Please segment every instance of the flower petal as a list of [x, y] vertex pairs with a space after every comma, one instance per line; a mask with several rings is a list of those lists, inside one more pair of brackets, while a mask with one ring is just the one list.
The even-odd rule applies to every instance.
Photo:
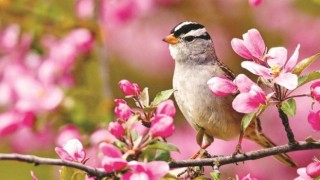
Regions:
[[62, 160], [74, 161], [73, 157], [70, 156], [67, 151], [66, 152], [63, 148], [59, 147], [55, 147], [55, 151], [59, 156]]
[[99, 146], [99, 148], [104, 155], [112, 158], [118, 158], [122, 157], [122, 154], [120, 150], [115, 146], [111, 144], [103, 142], [103, 144], [102, 142]]
[[259, 75], [257, 76], [262, 76], [267, 79], [268, 79], [272, 78], [271, 73], [271, 69], [270, 69], [266, 67], [261, 65], [254, 62], [249, 61], [245, 61], [241, 63], [241, 66], [249, 71], [254, 74]]
[[217, 96], [226, 96], [230, 94], [235, 93], [237, 90], [237, 86], [229, 79], [223, 76], [219, 77], [214, 77], [210, 79], [207, 83], [209, 87], [210, 90]]
[[231, 41], [231, 45], [233, 50], [240, 56], [245, 59], [252, 59], [252, 56], [250, 52], [244, 44], [244, 41], [240, 39], [236, 38], [233, 38]]
[[241, 93], [245, 93], [250, 91], [252, 85], [256, 84], [255, 83], [245, 75], [243, 74], [239, 74], [235, 79], [234, 81], [240, 92]]
[[157, 116], [159, 114], [164, 114], [169, 116], [174, 117], [176, 113], [176, 108], [175, 110], [174, 102], [170, 99], [165, 101], [164, 101], [160, 103], [157, 107], [156, 112]]
[[297, 63], [298, 58], [299, 54], [299, 52], [300, 44], [298, 44], [294, 52], [290, 58], [287, 62], [284, 68], [285, 72], [289, 72], [292, 71], [292, 70], [295, 66]]
[[280, 75], [274, 79], [276, 83], [288, 89], [288, 90], [292, 90], [296, 88], [298, 85], [298, 79], [297, 75], [290, 73], [280, 73]]
[[264, 41], [258, 30], [254, 29], [250, 29], [248, 32], [243, 35], [244, 43], [245, 45], [248, 49], [252, 55], [253, 56], [260, 59], [264, 54], [265, 49], [266, 49]]
[[320, 111], [316, 112], [310, 111], [308, 116], [308, 120], [309, 124], [313, 127], [312, 128], [318, 131], [320, 130], [320, 118], [319, 114], [320, 116]]
[[260, 104], [254, 101], [250, 101], [251, 99], [250, 94], [248, 93], [241, 93], [233, 100], [232, 104], [233, 110], [234, 108], [237, 112], [244, 113], [249, 113], [253, 112], [258, 109], [259, 105]]
[[287, 49], [283, 47], [274, 47], [276, 48], [271, 48], [268, 53], [268, 57], [269, 57], [267, 61], [268, 65], [271, 67], [275, 66], [279, 67], [283, 67], [285, 64], [287, 60]]

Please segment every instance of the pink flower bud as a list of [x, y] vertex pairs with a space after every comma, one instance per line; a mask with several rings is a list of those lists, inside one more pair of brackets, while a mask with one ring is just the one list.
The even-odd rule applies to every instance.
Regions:
[[161, 161], [154, 161], [146, 163], [134, 161], [130, 161], [128, 164], [128, 165], [131, 170], [131, 171], [125, 173], [122, 178], [121, 180], [125, 180], [146, 179], [154, 179], [154, 180], [158, 179], [162, 179], [169, 171], [169, 167], [168, 163]]
[[121, 99], [117, 99], [115, 100], [116, 106], [114, 110], [115, 113], [117, 117], [123, 120], [127, 120], [131, 115], [132, 114], [131, 112], [131, 108], [127, 105], [125, 101]]
[[66, 125], [60, 129], [58, 133], [55, 142], [56, 140], [56, 145], [60, 146], [64, 146], [69, 140], [73, 139], [77, 139], [81, 140], [81, 136], [79, 131], [76, 126], [72, 125]]
[[262, 0], [249, 0], [249, 4], [253, 7], [259, 6], [262, 2]]
[[108, 127], [108, 131], [117, 138], [119, 139], [120, 138], [124, 135], [125, 131], [123, 125], [118, 122], [110, 122]]
[[108, 172], [118, 171], [123, 169], [127, 166], [127, 162], [126, 160], [122, 158], [122, 154], [120, 150], [115, 146], [111, 144], [105, 143], [101, 143], [99, 146], [99, 147], [102, 152], [104, 156], [102, 160], [102, 165], [105, 171]]
[[318, 131], [320, 130], [320, 111], [315, 112], [311, 111], [310, 111], [308, 116], [308, 120], [309, 124], [313, 127], [312, 128]]
[[255, 60], [253, 61], [260, 60], [263, 58], [265, 50], [266, 49], [264, 41], [258, 30], [254, 29], [250, 29], [247, 33], [243, 34], [243, 40], [236, 38], [232, 39], [231, 44], [232, 47], [235, 52], [240, 56], [246, 59], [251, 59]]
[[55, 150], [57, 154], [58, 154], [61, 159], [71, 161], [82, 162], [85, 160], [86, 156], [86, 154], [84, 150], [83, 146], [79, 140], [77, 139], [71, 139], [62, 147], [64, 148], [58, 147], [56, 147]]
[[81, 19], [85, 19], [92, 18], [94, 14], [94, 1], [92, 0], [77, 0], [75, 5], [76, 15]]
[[235, 93], [237, 91], [237, 87], [232, 81], [225, 77], [221, 76], [222, 77], [214, 77], [210, 79], [207, 83], [209, 87], [210, 90], [217, 96], [226, 96], [230, 94]]
[[159, 136], [164, 138], [168, 137], [172, 135], [175, 129], [175, 127], [173, 123], [173, 118], [169, 116], [165, 115], [158, 115], [151, 119], [151, 124], [150, 131], [153, 137], [155, 137]]
[[176, 113], [176, 108], [175, 110], [174, 102], [171, 100], [167, 100], [162, 102], [158, 105], [158, 106], [156, 110], [156, 114], [158, 115], [159, 114], [164, 114], [169, 116], [174, 117]]
[[122, 92], [126, 95], [130, 96], [139, 95], [140, 93], [140, 87], [139, 85], [135, 83], [131, 83], [130, 81], [126, 80], [121, 80], [118, 84]]
[[308, 175], [313, 178], [316, 178], [320, 176], [320, 162], [313, 162], [309, 164], [306, 168], [307, 175]]
[[319, 102], [320, 102], [320, 81], [315, 81], [317, 82], [312, 83], [310, 87], [311, 95], [312, 98]]

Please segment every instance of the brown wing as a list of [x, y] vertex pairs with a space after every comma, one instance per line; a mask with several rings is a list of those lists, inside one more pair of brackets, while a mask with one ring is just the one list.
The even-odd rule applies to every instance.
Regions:
[[231, 69], [230, 69], [223, 63], [217, 59], [216, 61], [218, 64], [220, 68], [221, 66], [221, 68], [225, 73], [227, 77], [231, 80], [234, 80], [236, 76], [232, 71]]

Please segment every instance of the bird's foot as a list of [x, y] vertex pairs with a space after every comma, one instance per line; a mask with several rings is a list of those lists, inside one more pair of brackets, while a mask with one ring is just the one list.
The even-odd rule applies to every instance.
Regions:
[[203, 146], [202, 145], [201, 149], [200, 149], [189, 159], [195, 159], [201, 155], [206, 154], [208, 154], [205, 149], [211, 145], [209, 144], [207, 144]]
[[[237, 144], [236, 148], [232, 155], [232, 158], [235, 158], [236, 155], [241, 154], [245, 156], [246, 158], [247, 156], [242, 150], [241, 144]], [[235, 163], [237, 165], [238, 165], [236, 161]], [[243, 162], [244, 164], [244, 161]]]
[[234, 152], [233, 152], [232, 156], [234, 157], [238, 154], [244, 154], [244, 152], [242, 150], [241, 144], [237, 144], [237, 145]]

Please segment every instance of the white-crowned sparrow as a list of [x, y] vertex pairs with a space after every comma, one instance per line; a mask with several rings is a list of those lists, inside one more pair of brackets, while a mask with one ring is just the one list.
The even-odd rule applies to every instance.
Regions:
[[[198, 132], [197, 137], [197, 141], [199, 145], [205, 148], [211, 144], [214, 138], [225, 140], [232, 140], [240, 134], [240, 126], [243, 115], [235, 111], [232, 107], [232, 102], [235, 97], [231, 95], [224, 97], [214, 96], [210, 91], [207, 85], [207, 81], [214, 76], [226, 76], [231, 79], [234, 79], [234, 74], [222, 63], [218, 59], [215, 52], [212, 39], [203, 25], [195, 22], [186, 21], [177, 25], [171, 30], [170, 34], [162, 40], [169, 43], [170, 54], [175, 61], [175, 67], [173, 79], [173, 87], [176, 91], [174, 94], [176, 101], [182, 113], [193, 128]], [[261, 132], [259, 120], [254, 120], [246, 130], [244, 137], [254, 141], [264, 147], [272, 147], [276, 145]], [[295, 164], [287, 154], [280, 154], [275, 157], [282, 162], [290, 166], [295, 166]]]

